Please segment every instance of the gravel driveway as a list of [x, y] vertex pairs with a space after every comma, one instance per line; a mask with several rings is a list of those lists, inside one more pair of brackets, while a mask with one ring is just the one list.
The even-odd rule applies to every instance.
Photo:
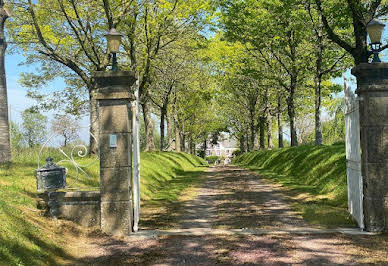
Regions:
[[307, 230], [310, 226], [304, 222], [299, 214], [292, 209], [276, 186], [268, 184], [249, 171], [233, 167], [212, 167], [205, 173], [204, 180], [196, 198], [182, 203], [184, 207], [180, 213], [170, 215], [178, 215], [180, 223], [169, 231], [141, 231], [136, 235], [118, 239], [100, 235], [88, 237], [75, 246], [78, 256], [68, 265], [232, 265], [354, 265], [371, 264], [388, 265], [388, 235], [354, 235]]

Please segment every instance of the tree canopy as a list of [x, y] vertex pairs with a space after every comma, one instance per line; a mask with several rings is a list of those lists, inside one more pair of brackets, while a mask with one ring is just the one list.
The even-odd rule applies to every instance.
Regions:
[[[292, 146], [313, 141], [317, 145], [327, 143], [326, 126], [329, 121], [342, 121], [336, 113], [331, 112], [334, 93], [341, 91], [342, 87], [333, 83], [333, 79], [341, 76], [343, 72], [354, 64], [367, 63], [372, 52], [368, 49], [366, 27], [373, 18], [386, 19], [388, 10], [387, 1], [370, 0], [366, 1], [356, 0], [286, 0], [282, 1], [264, 0], [161, 0], [157, 1], [111, 0], [88, 1], [60, 0], [10, 0], [6, 3], [13, 12], [12, 21], [6, 25], [9, 37], [15, 45], [13, 50], [26, 56], [24, 64], [37, 66], [33, 71], [21, 74], [20, 81], [28, 90], [28, 95], [36, 100], [40, 108], [53, 109], [74, 115], [90, 114], [91, 133], [99, 131], [96, 126], [97, 108], [94, 93], [96, 86], [93, 77], [93, 72], [109, 70], [110, 56], [104, 36], [110, 28], [117, 28], [124, 36], [118, 57], [121, 70], [133, 70], [139, 78], [140, 102], [143, 120], [145, 150], [172, 150], [193, 152], [206, 149], [209, 139], [223, 131], [236, 138], [242, 151], [264, 148], [273, 149], [275, 143], [281, 148], [288, 140]], [[58, 78], [65, 80], [65, 88], [46, 90], [42, 89]], [[155, 146], [155, 134], [161, 137]], [[380, 51], [388, 47], [383, 44]], [[155, 130], [155, 122], [160, 127]]]

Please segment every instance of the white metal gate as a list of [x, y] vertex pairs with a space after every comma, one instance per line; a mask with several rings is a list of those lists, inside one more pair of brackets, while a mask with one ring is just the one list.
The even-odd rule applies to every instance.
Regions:
[[345, 118], [346, 150], [347, 172], [348, 198], [348, 207], [349, 211], [358, 223], [359, 227], [362, 229], [364, 228], [363, 209], [363, 184], [361, 171], [360, 136], [359, 109], [359, 100], [351, 90], [345, 79], [344, 81], [345, 101]]

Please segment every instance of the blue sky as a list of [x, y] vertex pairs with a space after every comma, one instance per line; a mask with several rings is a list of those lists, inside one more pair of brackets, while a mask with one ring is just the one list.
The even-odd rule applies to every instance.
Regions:
[[[21, 66], [18, 65], [24, 61], [24, 57], [19, 54], [6, 54], [5, 61], [7, 84], [9, 115], [12, 121], [20, 124], [22, 122], [21, 117], [21, 113], [26, 109], [34, 105], [35, 101], [31, 99], [26, 96], [27, 88], [21, 86], [18, 82], [20, 77], [20, 73], [25, 72], [33, 72], [36, 66]], [[64, 81], [59, 79], [50, 84], [49, 88], [41, 88], [45, 90], [50, 90], [50, 87], [55, 87], [57, 89], [65, 86]], [[83, 117], [80, 121], [81, 127], [88, 127], [89, 121], [88, 117]], [[83, 129], [80, 137], [83, 141], [88, 142], [88, 133]], [[54, 117], [54, 112], [42, 113], [47, 116], [49, 121]]]
[[26, 89], [20, 86], [18, 83], [19, 76], [21, 72], [30, 70], [24, 66], [17, 66], [22, 61], [23, 57], [19, 55], [9, 55], [7, 54], [5, 58], [5, 65], [7, 82], [8, 98], [8, 103], [12, 121], [20, 122], [20, 114], [23, 110], [27, 108], [33, 104], [32, 100], [26, 97]]
[[[24, 57], [19, 54], [7, 54], [5, 60], [6, 75], [7, 79], [8, 95], [8, 103], [11, 110], [11, 116], [15, 111], [15, 116], [11, 119], [20, 123], [20, 114], [21, 112], [35, 103], [31, 98], [26, 97], [27, 89], [19, 84], [18, 81], [22, 72], [33, 72], [37, 66], [33, 65], [26, 66], [24, 65], [18, 65], [24, 61]], [[53, 88], [60, 89], [64, 87], [65, 85], [62, 79], [57, 79], [50, 83], [48, 87], [44, 87], [41, 89], [49, 91]], [[45, 115], [53, 115], [48, 113]]]

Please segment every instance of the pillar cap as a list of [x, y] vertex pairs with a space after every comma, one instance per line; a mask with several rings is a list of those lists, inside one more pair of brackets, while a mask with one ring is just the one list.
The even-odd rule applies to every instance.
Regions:
[[109, 71], [98, 71], [93, 74], [93, 78], [97, 84], [97, 88], [95, 92], [93, 92], [94, 98], [98, 100], [120, 99], [124, 99], [135, 100], [134, 89], [132, 85], [137, 81], [133, 72], [125, 71], [119, 71], [115, 72]]
[[388, 63], [362, 63], [352, 68], [351, 72], [357, 79], [357, 88], [356, 93], [359, 95], [364, 92], [375, 92], [388, 91]]
[[135, 83], [136, 79], [135, 75], [133, 72], [127, 71], [119, 71], [115, 72], [111, 71], [95, 71], [93, 75], [94, 80], [98, 83], [98, 87], [113, 86], [121, 85], [126, 86], [131, 86]]

